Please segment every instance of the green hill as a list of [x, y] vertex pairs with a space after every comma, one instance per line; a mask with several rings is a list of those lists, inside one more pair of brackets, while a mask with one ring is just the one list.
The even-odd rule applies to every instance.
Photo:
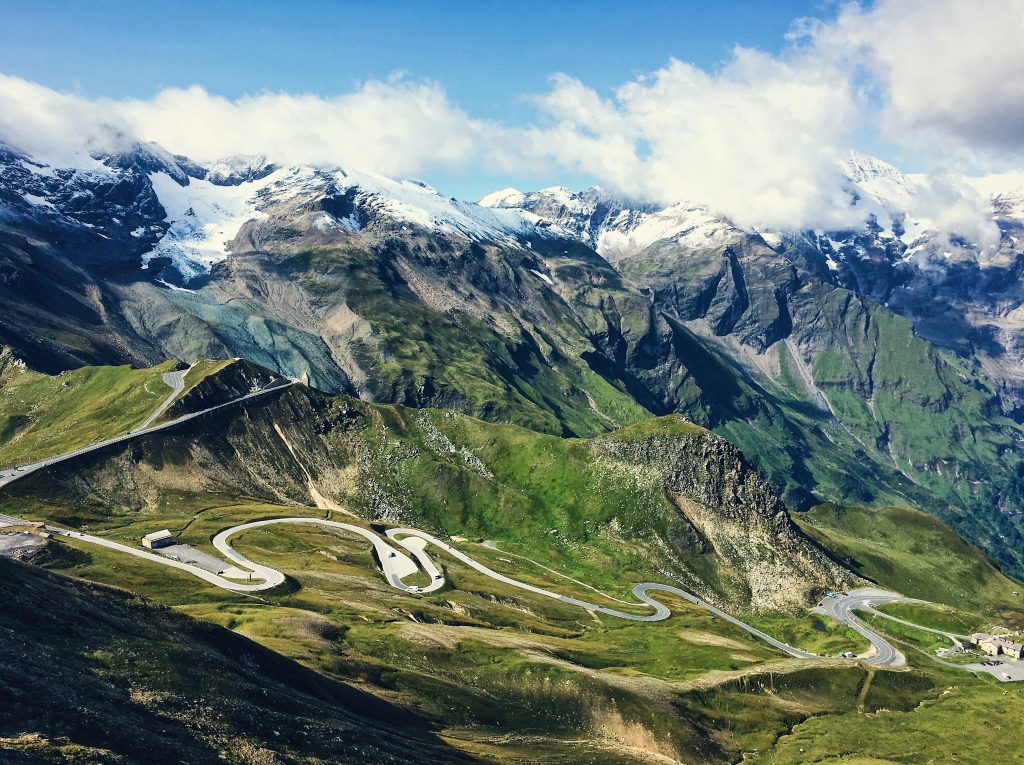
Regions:
[[[311, 507], [410, 524], [436, 533], [507, 543], [515, 551], [627, 594], [633, 582], [669, 575], [713, 599], [743, 609], [791, 609], [809, 604], [817, 593], [853, 580], [794, 526], [779, 498], [729, 442], [677, 416], [659, 418], [590, 439], [566, 439], [513, 426], [488, 423], [456, 412], [371, 404], [298, 385], [41, 470], [0, 491], [0, 510], [98, 529], [134, 543], [150, 527], [186, 527], [211, 496]], [[652, 560], [650, 550], [665, 551]]]
[[173, 361], [149, 368], [135, 369], [128, 366], [106, 367], [84, 367], [52, 376], [31, 371], [13, 359], [8, 348], [0, 348], [0, 468], [7, 467], [68, 452], [85, 445], [123, 434], [140, 425], [172, 391], [161, 379], [162, 374], [176, 368]]
[[1024, 592], [1024, 585], [1007, 577], [979, 550], [933, 516], [907, 508], [885, 508], [874, 510], [823, 505], [804, 515], [796, 516], [799, 525], [854, 571], [882, 586], [909, 596], [944, 604], [997, 619], [1006, 616], [1018, 621], [1024, 620], [1024, 599], [1014, 592]]

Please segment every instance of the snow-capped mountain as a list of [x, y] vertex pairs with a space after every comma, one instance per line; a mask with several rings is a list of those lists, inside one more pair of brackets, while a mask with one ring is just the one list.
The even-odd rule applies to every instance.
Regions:
[[1019, 315], [1024, 296], [1024, 174], [966, 180], [907, 174], [876, 158], [853, 152], [842, 166], [851, 207], [863, 224], [841, 230], [778, 231], [744, 230], [702, 204], [687, 202], [662, 207], [619, 199], [595, 187], [578, 193], [559, 187], [524, 193], [510, 188], [483, 197], [481, 206], [528, 211], [590, 246], [625, 273], [644, 282], [665, 281], [666, 298], [683, 317], [705, 316], [725, 285], [735, 291], [729, 311], [713, 326], [716, 335], [737, 331], [736, 312], [747, 312], [756, 292], [764, 292], [765, 319], [739, 332], [739, 339], [761, 353], [778, 339], [787, 323], [783, 302], [811, 278], [871, 299], [910, 319], [921, 336], [957, 352], [974, 352], [1015, 408], [1024, 406], [1024, 323]]
[[524, 193], [514, 189], [507, 189], [487, 195], [478, 202], [481, 206], [499, 209], [519, 209], [536, 215], [595, 249], [610, 262], [616, 262], [644, 249], [659, 240], [675, 236], [683, 238], [692, 246], [723, 243], [741, 233], [725, 220], [712, 214], [706, 207], [684, 203], [661, 209], [651, 203], [631, 202], [596, 187], [575, 193], [564, 187], [553, 187], [534, 192]]
[[[744, 229], [696, 201], [662, 207], [625, 200], [596, 188], [576, 194], [559, 187], [526, 194], [507, 189], [474, 204], [447, 198], [425, 184], [326, 167], [279, 166], [262, 157], [234, 157], [203, 164], [146, 144], [118, 154], [57, 161], [0, 148], [0, 343], [35, 368], [56, 371], [86, 364], [151, 364], [170, 359], [242, 357], [326, 390], [412, 406], [457, 408], [479, 417], [565, 435], [596, 432], [643, 413], [677, 413], [737, 436], [799, 507], [826, 499], [917, 496], [934, 488], [942, 500], [981, 513], [985, 529], [1020, 506], [1014, 469], [999, 461], [1024, 419], [1024, 258], [1015, 187], [1003, 178], [986, 204], [998, 213], [999, 248], [994, 257], [971, 257], [975, 241], [942, 232], [942, 217], [924, 214], [939, 195], [932, 181], [905, 175], [871, 158], [853, 157], [847, 173], [850, 203], [866, 223], [845, 231], [761, 231]], [[921, 418], [935, 434], [950, 448], [937, 453], [916, 423]], [[991, 487], [993, 493], [963, 498], [962, 486]], [[963, 456], [960, 442], [985, 445]]]
[[[277, 166], [263, 156], [235, 156], [204, 164], [167, 151], [154, 144], [141, 144], [116, 155], [77, 158], [74, 167], [62, 167], [0, 145], [0, 216], [24, 215], [105, 241], [123, 257], [136, 258], [141, 269], [159, 262], [162, 276], [178, 286], [202, 276], [229, 256], [232, 241], [247, 222], [264, 220], [278, 210], [308, 209], [320, 229], [357, 233], [368, 225], [407, 225], [473, 240], [522, 244], [531, 236], [568, 236], [582, 241], [614, 264], [664, 241], [695, 251], [721, 248], [753, 234], [775, 249], [794, 237], [816, 248], [839, 283], [848, 283], [856, 261], [877, 260], [879, 252], [892, 264], [983, 257], [983, 246], [976, 239], [946, 232], [924, 209], [933, 194], [924, 176], [908, 175], [874, 157], [853, 153], [843, 167], [851, 200], [866, 222], [862, 229], [826, 232], [744, 231], [699, 202], [682, 201], [668, 207], [630, 200], [595, 187], [577, 193], [560, 186], [527, 193], [509, 188], [486, 196], [475, 205], [444, 196], [420, 181], [398, 180], [335, 168]], [[1024, 218], [1024, 179], [1015, 176], [975, 180], [972, 187], [987, 198], [990, 212], [1004, 223], [998, 250], [1017, 248], [1017, 226]], [[105, 249], [96, 241], [85, 250]]]
[[479, 241], [519, 243], [529, 236], [544, 234], [541, 218], [529, 212], [512, 209], [494, 209], [445, 197], [421, 181], [393, 179], [340, 169], [302, 166], [278, 167], [262, 156], [235, 156], [203, 165], [149, 143], [120, 154], [85, 158], [81, 167], [56, 167], [0, 145], [0, 216], [28, 216], [60, 227], [89, 229], [138, 257], [140, 267], [147, 270], [153, 261], [169, 262], [175, 272], [172, 280], [186, 283], [205, 274], [228, 257], [232, 241], [246, 222], [264, 220], [276, 210], [308, 209], [319, 228], [355, 233], [371, 223], [405, 225]]
[[[559, 186], [526, 193], [510, 188], [487, 195], [478, 202], [485, 207], [525, 210], [555, 225], [597, 250], [613, 264], [664, 240], [676, 239], [680, 245], [695, 249], [720, 246], [752, 232], [743, 231], [698, 201], [684, 201], [668, 206], [626, 200], [596, 186], [577, 193]], [[954, 237], [958, 250], [983, 250], [983, 244], [945, 230], [934, 216], [934, 209], [943, 209], [928, 178], [919, 174], [906, 174], [878, 158], [853, 152], [842, 167], [851, 204], [864, 226], [846, 231], [816, 232], [833, 271], [839, 269], [838, 259], [857, 236], [867, 231], [883, 248], [887, 245], [901, 257], [922, 257], [934, 253], [933, 242], [941, 249], [937, 254], [948, 257], [949, 239]], [[967, 194], [976, 189], [984, 198], [989, 214], [997, 218], [1024, 220], [1024, 176], [972, 179], [962, 189]], [[791, 232], [758, 230], [764, 241], [775, 248]], [[951, 198], [947, 205], [961, 204], [963, 200]]]

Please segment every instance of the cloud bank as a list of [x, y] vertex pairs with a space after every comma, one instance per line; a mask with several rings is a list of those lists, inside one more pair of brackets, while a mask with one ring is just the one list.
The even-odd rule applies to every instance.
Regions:
[[74, 152], [105, 152], [123, 150], [138, 141], [153, 141], [170, 150], [203, 162], [235, 154], [265, 154], [279, 162], [301, 164], [335, 164], [369, 170], [387, 175], [414, 175], [432, 167], [459, 168], [487, 151], [485, 143], [501, 129], [474, 119], [453, 105], [440, 85], [402, 80], [366, 82], [359, 90], [332, 98], [304, 94], [268, 93], [231, 100], [211, 94], [199, 86], [162, 91], [150, 100], [89, 100], [55, 91], [17, 78], [0, 76], [0, 139], [34, 154], [60, 158]]
[[776, 56], [737, 46], [721, 68], [709, 72], [678, 59], [605, 95], [566, 74], [553, 75], [548, 92], [531, 96], [537, 112], [535, 125], [513, 126], [476, 118], [453, 103], [440, 84], [400, 78], [370, 82], [337, 97], [268, 92], [229, 100], [196, 87], [164, 90], [151, 99], [86, 99], [15, 78], [0, 76], [0, 140], [58, 162], [82, 153], [120, 150], [137, 141], [153, 141], [203, 162], [236, 153], [265, 154], [276, 162], [339, 165], [394, 176], [427, 176], [433, 170], [529, 175], [579, 172], [620, 193], [666, 204], [684, 200], [702, 203], [745, 226], [834, 229], [861, 223], [864, 209], [851, 207], [840, 165], [865, 132], [873, 132], [941, 169], [920, 197], [920, 215], [948, 221], [976, 240], [992, 236], [979, 196], [949, 175], [950, 164], [1006, 170], [1022, 167], [1024, 144], [1024, 47], [1019, 42], [1024, 23], [1024, 0], [880, 0], [871, 7], [845, 5], [832, 21], [796, 21], [788, 48]]
[[651, 75], [620, 87], [608, 101], [579, 81], [563, 76], [554, 78], [551, 91], [536, 100], [540, 108], [555, 123], [535, 137], [535, 147], [556, 163], [599, 177], [602, 182], [627, 194], [664, 203], [693, 199], [727, 212], [740, 224], [776, 227], [812, 222], [825, 228], [854, 222], [848, 194], [843, 194], [839, 161], [848, 154], [850, 137], [860, 111], [858, 96], [839, 72], [811, 67], [801, 56], [791, 61], [777, 60], [752, 50], [737, 48], [730, 63], [714, 75], [677, 60]]
[[861, 72], [878, 91], [883, 102], [880, 114], [881, 126], [892, 140], [948, 156], [952, 149], [976, 162], [994, 164], [1020, 162], [1024, 147], [1024, 55], [1024, 0], [879, 0], [869, 11], [856, 4], [846, 5], [832, 24], [810, 23], [801, 24], [819, 59], [828, 60], [849, 72]]

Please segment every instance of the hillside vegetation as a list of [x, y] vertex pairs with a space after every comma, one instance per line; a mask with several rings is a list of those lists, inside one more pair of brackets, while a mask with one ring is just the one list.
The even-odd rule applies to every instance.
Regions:
[[746, 609], [797, 608], [808, 604], [821, 592], [853, 580], [793, 525], [783, 504], [737, 450], [717, 436], [676, 416], [656, 419], [590, 439], [563, 439], [512, 426], [488, 423], [454, 412], [369, 404], [343, 396], [329, 396], [299, 385], [174, 426], [33, 474], [0, 493], [0, 509], [32, 513], [67, 524], [114, 530], [130, 526], [133, 540], [142, 524], [168, 524], [176, 506], [201, 502], [204, 494], [350, 511], [366, 519], [410, 524], [443, 535], [503, 541], [530, 558], [556, 563], [625, 594], [635, 581], [669, 577], [719, 602]]
[[[39, 644], [70, 658], [11, 688], [13, 715], [1, 716], [3, 745], [21, 754], [115, 762], [113, 751], [134, 757], [126, 730], [170, 718], [187, 728], [169, 761], [203, 762], [208, 753], [230, 745], [249, 763], [417, 760], [624, 764], [662, 759], [715, 764], [769, 751], [790, 757], [789, 734], [824, 725], [822, 757], [839, 751], [833, 738], [866, 714], [913, 713], [954, 693], [979, 711], [1003, 698], [989, 682], [935, 668], [928, 658], [913, 655], [911, 672], [873, 671], [846, 660], [795, 661], [706, 612], [669, 596], [672, 617], [652, 625], [612, 619], [509, 587], [440, 554], [448, 586], [425, 597], [389, 588], [364, 540], [316, 528], [263, 527], [240, 534], [232, 542], [243, 555], [288, 573], [286, 585], [255, 597], [218, 590], [188, 575], [75, 540], [50, 541], [48, 568], [92, 581], [124, 586], [195, 618], [220, 625], [258, 644], [158, 608], [155, 617], [122, 592], [131, 613], [106, 601], [110, 591], [63, 583], [71, 603], [0, 568], [20, 597], [5, 616], [18, 633], [50, 632]], [[1010, 581], [976, 550], [928, 515], [821, 508], [794, 521], [772, 489], [728, 442], [678, 415], [654, 418], [590, 438], [563, 438], [441, 410], [372, 404], [296, 384], [34, 473], [0, 492], [0, 512], [54, 521], [133, 545], [148, 531], [167, 527], [183, 542], [208, 551], [210, 537], [225, 527], [257, 519], [293, 515], [327, 517], [377, 528], [409, 524], [447, 537], [485, 564], [518, 579], [629, 610], [629, 587], [637, 581], [674, 581], [735, 611], [759, 611], [750, 621], [802, 648], [832, 653], [866, 649], [859, 635], [801, 609], [823, 592], [859, 583], [831, 555], [881, 584], [963, 608], [984, 594], [994, 613]], [[245, 364], [211, 364], [177, 406], [188, 411], [248, 390], [265, 378]], [[99, 716], [98, 735], [75, 714], [46, 717], [55, 702], [30, 683], [67, 689]], [[263, 675], [286, 689], [255, 690], [255, 709], [236, 699]], [[205, 637], [228, 641], [224, 666], [207, 661]], [[139, 622], [121, 642], [105, 643], [95, 613], [110, 615], [104, 626], [115, 632]], [[108, 724], [103, 715], [123, 702], [143, 706]], [[908, 718], [915, 736], [936, 723], [924, 715]], [[323, 722], [306, 713], [306, 695], [325, 708]], [[950, 597], [959, 581], [978, 583], [957, 602]], [[400, 736], [390, 735], [390, 719], [411, 720]], [[33, 666], [42, 659], [19, 653], [9, 661]], [[64, 634], [52, 625], [70, 616], [75, 626]], [[254, 673], [237, 678], [232, 659]], [[264, 716], [261, 696], [277, 706]]]
[[824, 505], [796, 518], [800, 526], [858, 574], [884, 587], [898, 591], [905, 595], [948, 605], [994, 619], [1008, 617], [1016, 621], [1024, 621], [1024, 600], [1013, 592], [1024, 592], [1024, 586], [1006, 576], [982, 553], [933, 516], [907, 508], [884, 508], [873, 511], [864, 509]]
[[64, 453], [94, 442], [124, 434], [142, 423], [172, 391], [161, 379], [163, 374], [176, 368], [173, 361], [149, 368], [135, 369], [128, 366], [106, 367], [84, 367], [52, 376], [31, 371], [13, 359], [9, 349], [0, 348], [0, 468], [11, 466]]
[[434, 737], [422, 720], [373, 696], [308, 669], [230, 631], [151, 604], [125, 591], [79, 582], [0, 558], [0, 661], [5, 669], [0, 675], [0, 761], [7, 763], [236, 763], [250, 765], [280, 763], [367, 762], [423, 763], [464, 761], [458, 752]]

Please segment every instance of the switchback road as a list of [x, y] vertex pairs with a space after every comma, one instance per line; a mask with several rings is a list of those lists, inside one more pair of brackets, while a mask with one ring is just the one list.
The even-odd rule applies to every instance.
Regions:
[[863, 588], [844, 593], [829, 595], [818, 604], [816, 610], [839, 622], [847, 625], [869, 640], [875, 651], [869, 662], [878, 666], [896, 667], [905, 665], [906, 660], [903, 654], [895, 648], [886, 640], [854, 615], [853, 611], [870, 609], [871, 605], [898, 602], [923, 602], [883, 590], [868, 588]]
[[[381, 536], [370, 530], [348, 523], [309, 517], [290, 517], [261, 520], [239, 525], [220, 531], [212, 540], [213, 547], [235, 565], [228, 570], [238, 573], [234, 578], [213, 573], [187, 563], [169, 559], [155, 553], [91, 535], [50, 526], [44, 527], [51, 533], [116, 550], [146, 560], [187, 572], [223, 589], [239, 592], [252, 592], [270, 590], [286, 581], [282, 572], [249, 560], [230, 545], [231, 538], [244, 531], [276, 525], [313, 525], [361, 536], [372, 545], [386, 580], [392, 587], [413, 594], [426, 594], [445, 586], [445, 576], [425, 550], [430, 545], [495, 581], [598, 614], [639, 622], [656, 622], [668, 618], [672, 612], [665, 604], [651, 596], [651, 592], [663, 592], [679, 597], [708, 611], [791, 656], [813, 660], [819, 656], [780, 641], [683, 589], [661, 583], [639, 583], [631, 589], [640, 606], [645, 605], [654, 610], [651, 614], [634, 613], [605, 606], [515, 579], [492, 569], [458, 549], [426, 532], [411, 528], [389, 529]], [[827, 599], [821, 604], [825, 611], [841, 622], [848, 624], [870, 640], [874, 651], [858, 658], [872, 665], [889, 667], [902, 666], [904, 657], [884, 639], [854, 618], [849, 612], [859, 600], [853, 592], [841, 598]], [[894, 602], [902, 597], [885, 591], [870, 591], [871, 602]], [[427, 584], [409, 585], [404, 580], [421, 571], [426, 575]]]

